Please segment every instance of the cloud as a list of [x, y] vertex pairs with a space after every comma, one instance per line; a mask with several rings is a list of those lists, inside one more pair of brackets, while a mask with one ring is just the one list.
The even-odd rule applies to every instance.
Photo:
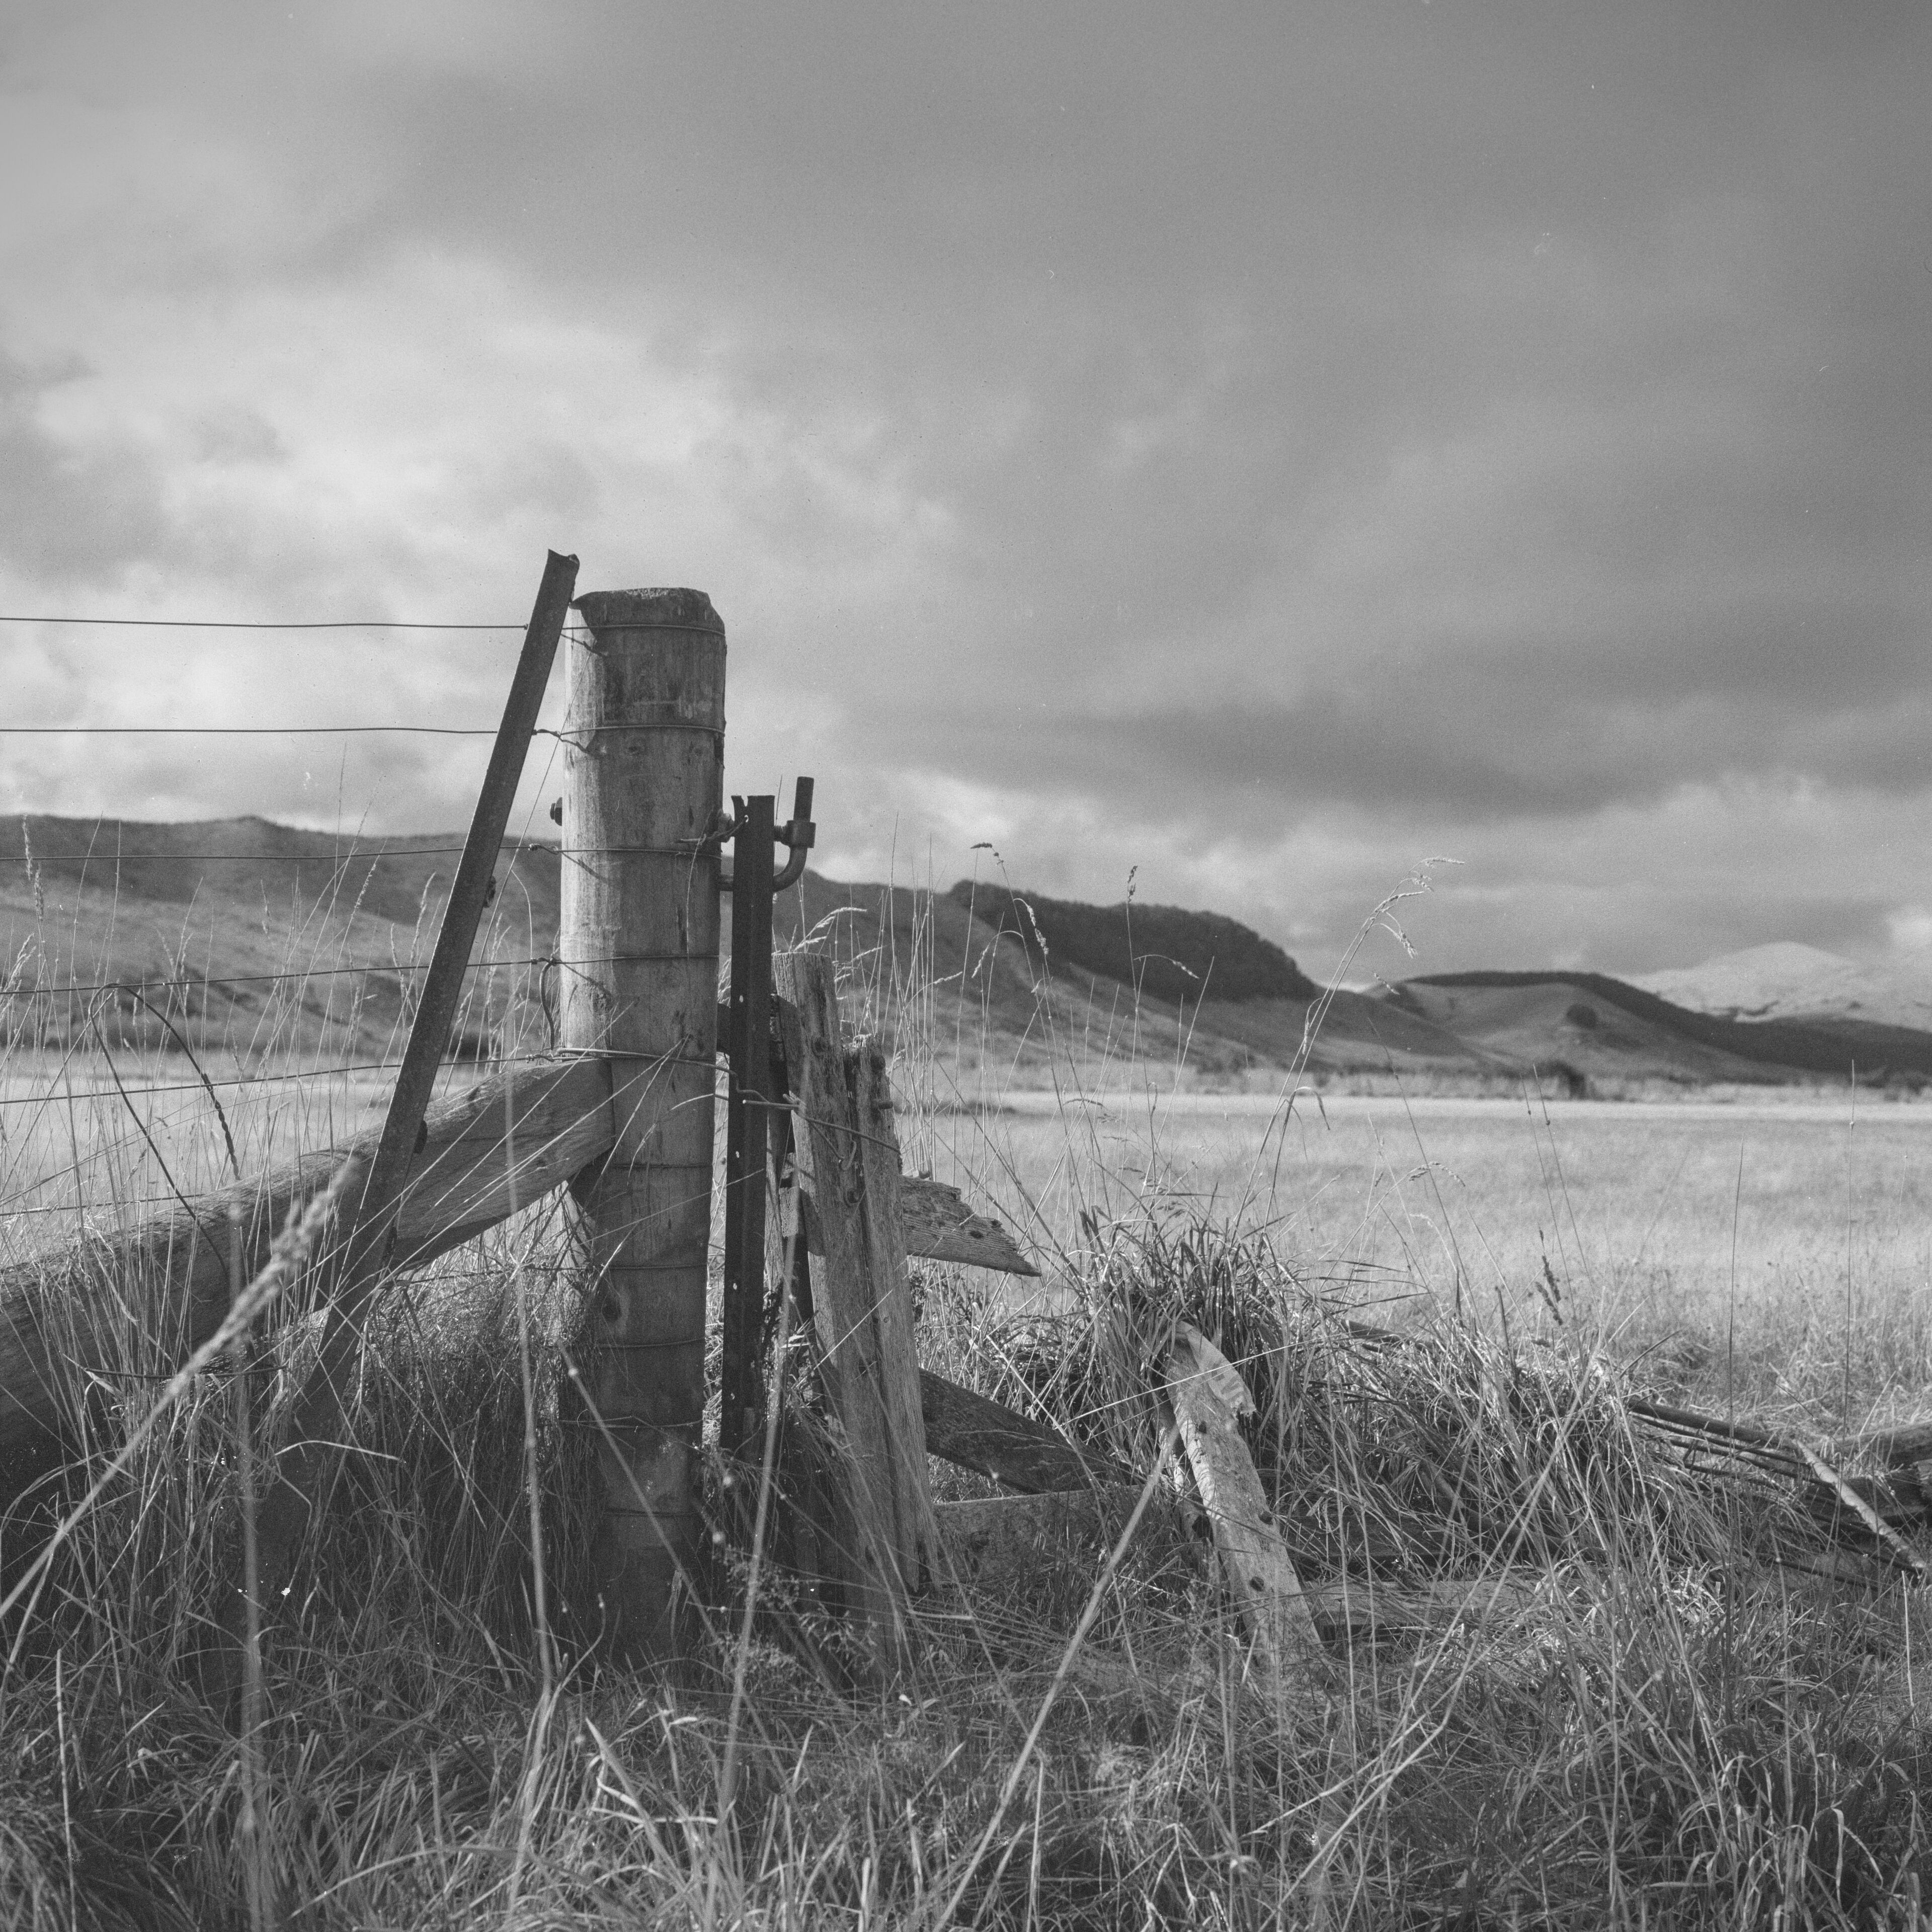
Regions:
[[[1665, 6], [1531, 14], [1507, 6], [958, 10], [192, 5], [154, 17], [82, 3], [12, 28], [0, 160], [32, 188], [0, 208], [9, 362], [0, 380], [0, 592], [157, 614], [520, 618], [546, 545], [579, 550], [586, 588], [655, 579], [709, 589], [731, 627], [733, 783], [818, 771], [830, 852], [855, 869], [929, 849], [942, 875], [990, 834], [1023, 884], [1107, 896], [1137, 862], [1154, 896], [1242, 912], [1319, 956], [1426, 850], [1468, 860], [1425, 908], [1452, 964], [1522, 964], [1542, 947], [1669, 964], [1762, 920], [1882, 950], [1898, 893], [1798, 830], [1802, 796], [1845, 836], [1902, 850], [1923, 813], [1932, 395], [1919, 370], [1931, 236], [1924, 10]], [[0, 637], [17, 704], [46, 718], [491, 718], [514, 633], [172, 641], [165, 655], [106, 638]], [[16, 764], [19, 796], [40, 808], [362, 814], [396, 830], [463, 822], [470, 769], [449, 746], [316, 760], [240, 741], [219, 761], [134, 740]], [[1763, 830], [1768, 811], [1798, 854], [1772, 879], [1692, 864]], [[1700, 880], [1688, 898], [1606, 861], [1622, 840]]]
[[103, 584], [112, 581], [133, 562], [160, 554], [169, 533], [159, 472], [146, 452], [126, 443], [76, 448], [48, 429], [44, 406], [62, 384], [82, 380], [86, 369], [73, 364], [35, 369], [16, 360], [0, 347], [0, 563], [34, 582]]

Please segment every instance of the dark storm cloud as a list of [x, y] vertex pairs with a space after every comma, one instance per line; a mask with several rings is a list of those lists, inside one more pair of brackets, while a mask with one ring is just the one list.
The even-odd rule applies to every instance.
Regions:
[[[0, 404], [12, 560], [50, 573], [187, 556], [266, 601], [495, 599], [538, 535], [584, 550], [587, 584], [667, 574], [711, 587], [733, 625], [734, 759], [756, 770], [808, 757], [887, 818], [954, 788], [946, 836], [969, 844], [973, 812], [1072, 828], [1021, 866], [1066, 891], [1100, 891], [1120, 867], [1079, 826], [1131, 826], [1169, 841], [1166, 897], [1212, 900], [1216, 838], [1347, 868], [1336, 906], [1388, 869], [1372, 837], [1478, 852], [1498, 891], [1474, 964], [1559, 934], [1506, 854], [1563, 865], [1588, 820], [1636, 839], [1699, 787], [1717, 825], [1755, 783], [1900, 801], [1862, 836], [1900, 837], [1925, 791], [1932, 392], [1922, 369], [1932, 286], [1932, 119], [1923, 110], [1932, 16], [1922, 6], [1466, 4], [904, 10], [873, 6], [200, 8], [144, 31], [119, 8], [76, 9], [16, 34], [22, 86], [110, 104], [99, 164], [174, 195], [104, 194], [86, 222], [47, 221], [106, 302], [212, 316], [282, 293], [254, 332], [318, 318], [239, 390], [194, 338], [178, 354], [211, 372], [174, 447], [51, 412], [46, 390]], [[1629, 878], [1586, 907], [1557, 896], [1575, 932], [1664, 935], [1679, 910]], [[1880, 900], [1792, 880], [1792, 930], [1880, 931]], [[440, 767], [376, 774], [394, 811], [433, 814]], [[1756, 919], [1759, 889], [1700, 882], [1708, 923]], [[405, 343], [412, 303], [433, 302], [434, 340]], [[378, 434], [418, 407], [415, 440]]]

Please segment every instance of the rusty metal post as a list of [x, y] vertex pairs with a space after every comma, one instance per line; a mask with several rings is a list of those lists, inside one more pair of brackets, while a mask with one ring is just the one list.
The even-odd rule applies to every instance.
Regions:
[[775, 801], [770, 796], [753, 796], [738, 816], [732, 875], [732, 975], [728, 1010], [731, 1076], [728, 1100], [720, 1432], [722, 1446], [732, 1455], [754, 1460], [764, 1430], [765, 1391], [763, 1369], [771, 1060], [770, 1016]]
[[578, 1356], [580, 1388], [596, 1432], [605, 1498], [595, 1561], [607, 1635], [622, 1654], [670, 1661], [688, 1648], [698, 1549], [694, 1484], [703, 1406], [719, 938], [718, 856], [726, 648], [723, 626], [703, 592], [670, 588], [593, 593], [576, 600], [591, 635], [570, 646], [559, 984], [562, 1046], [606, 1057], [611, 1067], [614, 1142], [608, 1158], [575, 1187], [589, 1238], [588, 1309]]

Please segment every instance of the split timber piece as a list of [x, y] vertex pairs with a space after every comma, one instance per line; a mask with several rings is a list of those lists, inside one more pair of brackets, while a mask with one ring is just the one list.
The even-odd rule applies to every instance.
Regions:
[[[1022, 1254], [1010, 1231], [998, 1220], [967, 1208], [958, 1190], [923, 1177], [902, 1177], [898, 1186], [904, 1246], [908, 1256], [972, 1266], [1018, 1276], [1038, 1278], [1040, 1270]], [[808, 1194], [802, 1194], [800, 1202], [808, 1252], [818, 1257], [825, 1254], [824, 1238], [814, 1204]]]
[[[1832, 1541], [1846, 1546], [1845, 1524], [1855, 1522], [1861, 1534], [1870, 1539], [1870, 1550], [1922, 1586], [1928, 1579], [1925, 1565], [1887, 1518], [1906, 1523], [1924, 1520], [1900, 1506], [1904, 1483], [1880, 1486], [1868, 1478], [1846, 1476], [1803, 1438], [1748, 1421], [1732, 1421], [1634, 1396], [1628, 1405], [1633, 1416], [1678, 1444], [1706, 1443], [1720, 1445], [1746, 1465], [1789, 1480]], [[1907, 1462], [1916, 1501], [1916, 1468]]]
[[1025, 1496], [1077, 1492], [1135, 1483], [1133, 1475], [1109, 1458], [1076, 1448], [1051, 1426], [925, 1370], [920, 1372], [920, 1399], [928, 1450], [941, 1459], [982, 1474]]
[[871, 1627], [874, 1659], [880, 1678], [893, 1676], [911, 1655], [910, 1598], [936, 1570], [937, 1546], [900, 1200], [901, 1161], [883, 1054], [874, 1048], [843, 1048], [832, 966], [823, 955], [800, 950], [778, 962], [785, 1059], [800, 1124], [796, 1151], [814, 1194], [825, 1253], [813, 1273], [813, 1315], [821, 1379], [844, 1442], [850, 1522], [846, 1536], [848, 1597]]
[[980, 1267], [1024, 1276], [1038, 1277], [1040, 1270], [1021, 1253], [1009, 1231], [999, 1222], [968, 1209], [958, 1190], [926, 1178], [904, 1182], [901, 1192], [908, 1252], [932, 1259]]
[[1252, 1412], [1252, 1400], [1238, 1372], [1196, 1328], [1180, 1323], [1165, 1365], [1167, 1394], [1211, 1533], [1226, 1587], [1250, 1639], [1257, 1670], [1276, 1705], [1310, 1703], [1326, 1688], [1328, 1666], [1307, 1600], [1238, 1424], [1240, 1415]]
[[[97, 1238], [0, 1270], [0, 1497], [16, 1492], [26, 1467], [55, 1447], [88, 1386], [118, 1388], [124, 1378], [171, 1372], [220, 1326], [230, 1300], [231, 1224], [239, 1229], [241, 1276], [254, 1280], [293, 1209], [325, 1186], [346, 1160], [373, 1160], [380, 1136], [374, 1130], [340, 1149], [322, 1150], [290, 1161], [224, 1194], [202, 1197], [110, 1237]], [[610, 1068], [601, 1059], [561, 1058], [523, 1064], [430, 1109], [397, 1213], [394, 1267], [418, 1266], [458, 1246], [550, 1191], [608, 1150], [612, 1134]], [[514, 1144], [514, 1175], [506, 1156], [506, 1117]]]
[[[1011, 1232], [998, 1219], [969, 1208], [958, 1189], [925, 1176], [902, 1176], [898, 1186], [904, 1249], [908, 1256], [1037, 1279], [1041, 1270], [1021, 1251]], [[798, 1198], [808, 1252], [822, 1258], [825, 1252], [822, 1232], [809, 1194], [801, 1192]], [[771, 1002], [772, 1015], [787, 1037], [797, 1023], [789, 1001], [774, 998]], [[728, 1008], [722, 1004], [718, 1009], [719, 1036], [724, 1037], [730, 1024]]]

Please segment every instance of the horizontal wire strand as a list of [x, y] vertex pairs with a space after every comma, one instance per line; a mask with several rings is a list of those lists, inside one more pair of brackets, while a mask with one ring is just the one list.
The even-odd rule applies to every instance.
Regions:
[[[413, 975], [428, 971], [430, 962], [414, 962], [357, 965], [278, 974], [121, 980], [86, 982], [69, 982], [50, 988], [0, 986], [0, 1000], [49, 998], [89, 993], [137, 991], [143, 993], [173, 990], [193, 992], [209, 987], [277, 982], [303, 982], [310, 980], [376, 974]], [[598, 967], [682, 960], [696, 964], [709, 959], [706, 955], [626, 954], [566, 961], [551, 954], [470, 962], [463, 970], [466, 974], [537, 967], [581, 973], [584, 969]], [[346, 1017], [338, 1021], [325, 1014], [325, 1024], [350, 1024]]]
[[257, 632], [279, 631], [393, 630], [452, 632], [519, 632], [528, 628], [522, 621], [503, 623], [448, 622], [380, 620], [250, 620], [107, 617], [98, 616], [0, 614], [0, 623], [88, 627], [159, 628]]
[[460, 728], [392, 724], [305, 726], [287, 725], [248, 727], [220, 726], [143, 726], [98, 724], [52, 725], [0, 725], [0, 735], [79, 736], [82, 735], [153, 736], [303, 736], [425, 735], [470, 738], [498, 736], [494, 728]]

